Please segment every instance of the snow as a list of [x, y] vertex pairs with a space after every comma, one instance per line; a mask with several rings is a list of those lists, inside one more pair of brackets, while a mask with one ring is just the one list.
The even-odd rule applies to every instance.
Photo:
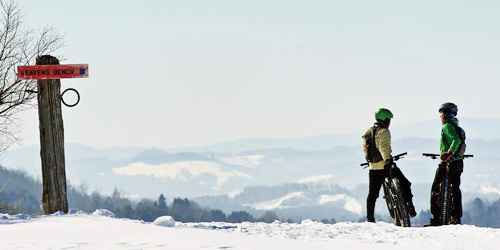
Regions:
[[170, 216], [162, 216], [155, 219], [155, 221], [153, 223], [154, 225], [166, 227], [175, 227], [176, 223], [174, 219]]
[[0, 224], [13, 224], [26, 221], [27, 220], [31, 219], [31, 216], [23, 214], [12, 215], [0, 213]]
[[494, 185], [490, 184], [485, 184], [487, 185], [481, 185], [479, 191], [480, 193], [485, 194], [491, 194], [500, 195], [500, 187], [498, 187]]
[[311, 204], [312, 201], [304, 195], [304, 192], [293, 192], [285, 195], [276, 199], [261, 202], [253, 204], [244, 204], [244, 206], [251, 207], [260, 210], [270, 210], [294, 207], [301, 206], [308, 204]]
[[58, 211], [53, 213], [52, 212], [51, 216], [62, 216], [66, 214], [62, 211]]
[[252, 155], [238, 155], [234, 156], [224, 157], [220, 160], [226, 164], [231, 165], [235, 165], [243, 167], [252, 169], [256, 169], [261, 163], [265, 156], [260, 154], [256, 154]]
[[162, 179], [187, 181], [194, 177], [209, 175], [215, 177], [217, 180], [217, 188], [220, 188], [232, 178], [238, 177], [241, 178], [251, 178], [251, 176], [239, 171], [228, 171], [224, 170], [222, 165], [215, 162], [203, 161], [179, 161], [181, 162], [166, 163], [154, 165], [138, 162], [121, 167], [113, 168], [113, 173], [117, 175], [128, 176], [151, 176]]
[[321, 195], [319, 199], [319, 203], [320, 205], [324, 205], [330, 203], [336, 203], [342, 201], [344, 202], [344, 209], [351, 212], [355, 214], [359, 214], [359, 216], [362, 212], [362, 205], [354, 198], [345, 194], [338, 194], [336, 195]]
[[217, 223], [176, 223], [176, 227], [163, 227], [148, 223], [132, 220], [80, 214], [81, 215], [50, 216], [21, 220], [11, 224], [0, 224], [0, 234], [3, 238], [0, 242], [0, 249], [16, 250], [21, 249], [83, 249], [141, 249], [145, 250], [160, 249], [177, 249], [181, 250], [204, 249], [283, 249], [290, 250], [307, 249], [324, 250], [328, 249], [391, 250], [395, 249], [416, 250], [459, 250], [463, 249], [486, 250], [497, 250], [500, 243], [500, 229], [482, 228], [471, 226], [452, 226], [425, 228], [402, 228], [386, 223], [342, 223], [328, 225], [308, 220], [298, 224], [278, 223], [245, 223], [239, 224]]
[[249, 207], [260, 210], [269, 210], [282, 209], [305, 206], [318, 205], [340, 205], [346, 210], [355, 214], [361, 214], [363, 210], [361, 203], [354, 198], [350, 196], [345, 194], [327, 195], [321, 195], [317, 197], [310, 197], [304, 192], [292, 192], [284, 195], [278, 198], [266, 201], [262, 201], [257, 203], [245, 204], [243, 206]]
[[314, 176], [309, 176], [301, 179], [297, 181], [297, 183], [306, 184], [315, 184], [322, 185], [320, 184], [326, 185], [331, 184], [335, 184], [337, 183], [337, 179], [335, 176], [331, 175], [318, 175]]
[[105, 209], [98, 209], [96, 210], [95, 210], [92, 214], [96, 216], [113, 217], [115, 217], [114, 213], [109, 210]]

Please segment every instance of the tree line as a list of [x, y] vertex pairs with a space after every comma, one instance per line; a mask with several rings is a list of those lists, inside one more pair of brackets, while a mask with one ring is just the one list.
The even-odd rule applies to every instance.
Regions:
[[97, 192], [93, 192], [89, 195], [84, 192], [80, 189], [71, 188], [68, 196], [70, 207], [87, 212], [91, 212], [97, 209], [107, 209], [114, 213], [116, 217], [121, 218], [139, 219], [148, 222], [154, 221], [157, 217], [168, 215], [173, 217], [176, 221], [185, 222], [223, 222], [238, 223], [246, 221], [255, 222], [265, 222], [270, 223], [280, 219], [273, 211], [268, 211], [256, 218], [251, 214], [246, 211], [234, 211], [229, 214], [224, 213], [222, 210], [217, 209], [203, 208], [196, 203], [186, 198], [176, 198], [168, 205], [166, 197], [161, 193], [157, 200], [148, 199], [144, 199], [134, 202], [122, 196], [120, 192], [115, 189], [111, 196], [103, 196]]
[[[69, 206], [72, 212], [81, 211], [90, 213], [98, 209], [107, 209], [114, 213], [116, 217], [123, 218], [138, 219], [150, 222], [158, 217], [166, 215], [172, 216], [176, 221], [187, 222], [213, 222], [211, 221], [237, 223], [245, 221], [256, 222], [273, 222], [280, 219], [274, 212], [268, 211], [257, 217], [255, 217], [247, 211], [235, 211], [227, 214], [218, 209], [203, 208], [196, 203], [186, 198], [175, 198], [169, 205], [166, 198], [162, 193], [156, 200], [150, 199], [142, 199], [138, 201], [133, 201], [127, 198], [115, 189], [111, 195], [104, 195], [96, 191], [89, 193], [84, 185], [76, 187], [72, 185], [68, 185], [67, 189]], [[42, 185], [39, 180], [35, 180], [24, 172], [19, 170], [11, 170], [0, 166], [0, 213], [7, 213], [11, 214], [22, 213], [33, 215], [40, 215], [42, 211], [40, 205]]]

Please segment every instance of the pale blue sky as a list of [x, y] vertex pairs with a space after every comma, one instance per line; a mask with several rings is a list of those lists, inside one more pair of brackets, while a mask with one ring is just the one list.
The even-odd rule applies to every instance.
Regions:
[[[370, 124], [373, 111], [380, 106], [388, 106], [396, 115], [395, 126], [436, 118], [436, 109], [443, 101], [456, 101], [466, 117], [498, 117], [500, 69], [500, 2], [496, 1], [255, 1], [193, 1], [117, 1], [19, 0], [28, 25], [35, 27], [50, 25], [64, 33], [67, 45], [63, 51], [68, 63], [90, 63], [90, 79], [64, 80], [63, 85], [78, 88], [82, 95], [81, 105], [72, 109], [64, 108], [66, 140], [100, 147], [122, 145], [169, 147], [206, 144], [241, 138], [262, 137], [291, 137], [326, 134], [356, 133]], [[21, 136], [25, 144], [38, 143], [38, 119], [35, 111], [23, 114]]]

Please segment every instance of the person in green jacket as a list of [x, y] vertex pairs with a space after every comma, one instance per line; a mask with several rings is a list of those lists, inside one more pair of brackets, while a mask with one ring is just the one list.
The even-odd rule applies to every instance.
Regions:
[[440, 106], [439, 111], [442, 127], [440, 146], [441, 156], [441, 163], [436, 171], [431, 193], [431, 212], [434, 216], [431, 220], [431, 225], [437, 225], [439, 224], [437, 220], [440, 214], [439, 201], [439, 186], [445, 174], [446, 169], [446, 165], [449, 165], [449, 181], [452, 185], [453, 204], [451, 213], [451, 224], [460, 224], [462, 215], [462, 196], [460, 188], [461, 179], [461, 175], [463, 171], [463, 157], [465, 150], [465, 134], [458, 124], [458, 120], [456, 117], [458, 113], [458, 106], [452, 103], [446, 103]]

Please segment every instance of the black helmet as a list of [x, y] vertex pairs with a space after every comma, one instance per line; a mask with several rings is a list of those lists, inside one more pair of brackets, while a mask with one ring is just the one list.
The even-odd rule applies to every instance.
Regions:
[[457, 116], [458, 112], [458, 108], [456, 104], [452, 103], [445, 103], [443, 104], [442, 104], [439, 110], [439, 112], [445, 114], [446, 116], [450, 116], [453, 117]]

